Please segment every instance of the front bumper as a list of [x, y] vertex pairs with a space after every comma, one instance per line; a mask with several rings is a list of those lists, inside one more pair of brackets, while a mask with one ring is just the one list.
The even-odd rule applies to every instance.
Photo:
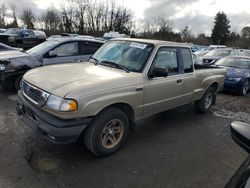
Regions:
[[68, 144], [73, 143], [77, 141], [81, 134], [91, 121], [91, 118], [64, 119], [61, 119], [51, 115], [47, 113], [40, 109], [39, 108], [39, 107], [34, 105], [27, 100], [22, 93], [22, 91], [18, 91], [18, 94], [19, 100], [16, 107], [17, 113], [26, 124], [36, 132], [43, 136], [48, 140], [54, 143], [59, 144]]
[[231, 91], [240, 91], [242, 86], [242, 81], [236, 82], [237, 81], [233, 81], [225, 80], [224, 82], [223, 89]]

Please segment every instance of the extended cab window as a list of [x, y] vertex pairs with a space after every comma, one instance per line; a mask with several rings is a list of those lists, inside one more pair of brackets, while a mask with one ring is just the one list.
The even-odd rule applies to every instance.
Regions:
[[183, 61], [184, 67], [184, 73], [189, 73], [193, 72], [193, 62], [191, 53], [189, 49], [185, 48], [181, 48], [181, 53]]
[[153, 65], [154, 67], [163, 68], [163, 67], [168, 69], [169, 76], [170, 75], [174, 75], [178, 74], [178, 67], [177, 54], [177, 50], [175, 48], [171, 48], [163, 47], [159, 49], [154, 60]]
[[95, 53], [102, 45], [102, 43], [90, 42], [83, 42], [82, 54], [85, 55], [91, 55]]
[[72, 42], [64, 44], [63, 44], [57, 47], [53, 50], [57, 55], [57, 57], [69, 56], [73, 56], [78, 55], [78, 42]]

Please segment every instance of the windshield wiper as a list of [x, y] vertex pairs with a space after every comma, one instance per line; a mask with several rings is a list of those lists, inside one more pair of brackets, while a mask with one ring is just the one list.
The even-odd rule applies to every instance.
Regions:
[[[101, 62], [99, 60], [91, 56], [89, 59], [89, 60], [95, 60], [92, 62], [96, 65], [97, 65]], [[90, 62], [92, 61], [88, 61]]]
[[130, 70], [124, 66], [115, 62], [104, 60], [100, 62], [107, 65], [108, 64], [112, 65], [116, 67], [124, 70], [128, 73], [130, 72]]

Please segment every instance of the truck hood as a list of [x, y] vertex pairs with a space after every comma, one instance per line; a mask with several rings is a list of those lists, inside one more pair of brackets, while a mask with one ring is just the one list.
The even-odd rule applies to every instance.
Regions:
[[74, 94], [78, 95], [88, 95], [96, 93], [100, 93], [106, 91], [125, 87], [133, 85], [137, 85], [142, 83], [143, 78], [142, 74], [138, 73], [131, 72], [127, 73], [126, 71], [101, 65], [95, 65], [91, 63], [87, 62], [81, 62], [83, 63], [66, 64], [46, 66], [31, 70], [24, 75], [24, 80], [37, 87], [48, 92], [61, 97], [74, 97]]

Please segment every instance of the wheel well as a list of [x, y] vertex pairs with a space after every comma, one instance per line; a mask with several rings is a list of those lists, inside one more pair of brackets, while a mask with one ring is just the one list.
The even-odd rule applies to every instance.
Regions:
[[113, 104], [105, 108], [105, 109], [111, 107], [119, 108], [120, 109], [127, 115], [130, 122], [130, 123], [133, 122], [134, 122], [135, 118], [135, 116], [133, 108], [129, 105], [125, 103], [115, 103], [117, 104]]
[[212, 88], [216, 89], [217, 92], [219, 85], [217, 82], [215, 82], [209, 87], [214, 87]]
[[23, 76], [25, 72], [27, 72], [28, 69], [23, 69], [23, 71], [16, 74], [12, 75], [9, 76], [4, 79], [4, 83], [5, 82], [11, 83], [8, 85], [12, 85], [10, 87], [11, 90], [13, 85], [14, 86], [16, 78], [19, 76]]

